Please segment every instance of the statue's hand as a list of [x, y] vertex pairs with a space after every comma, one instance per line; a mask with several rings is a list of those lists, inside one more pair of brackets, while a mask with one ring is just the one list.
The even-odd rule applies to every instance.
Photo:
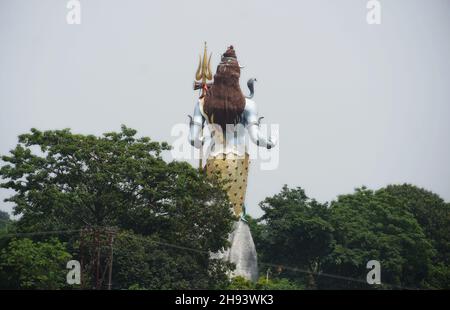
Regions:
[[274, 138], [268, 138], [260, 137], [255, 141], [256, 145], [261, 147], [265, 147], [268, 149], [270, 149], [276, 146], [277, 144], [277, 140]]
[[268, 148], [266, 149], [270, 149], [276, 146], [277, 144], [277, 139], [272, 137], [268, 139], [266, 147]]

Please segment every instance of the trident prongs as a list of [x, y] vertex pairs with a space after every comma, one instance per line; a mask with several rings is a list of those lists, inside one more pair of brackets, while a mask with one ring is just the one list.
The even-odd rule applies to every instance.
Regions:
[[196, 73], [195, 77], [196, 81], [201, 81], [202, 88], [204, 93], [206, 86], [207, 88], [207, 81], [212, 80], [211, 59], [212, 54], [210, 54], [208, 59], [207, 52], [207, 45], [205, 41], [204, 46], [204, 48], [203, 59], [201, 55], [199, 55], [199, 64]]

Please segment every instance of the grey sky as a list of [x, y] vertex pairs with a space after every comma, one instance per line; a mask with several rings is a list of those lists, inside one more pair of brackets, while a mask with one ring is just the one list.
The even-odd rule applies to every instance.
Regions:
[[[260, 171], [257, 164], [251, 167], [246, 205], [251, 215], [260, 216], [258, 202], [279, 191], [284, 183], [305, 188], [308, 195], [322, 201], [329, 201], [362, 185], [375, 189], [390, 183], [409, 182], [433, 191], [450, 201], [450, 60], [450, 0], [382, 0], [382, 25], [366, 24], [366, 0], [252, 1], [156, 1], [82, 0], [82, 25], [66, 25], [66, 0], [0, 0], [0, 154], [5, 154], [16, 145], [18, 134], [26, 132], [32, 127], [43, 129], [71, 128], [73, 132], [98, 134], [119, 129], [123, 123], [156, 140], [174, 141], [169, 132], [173, 124], [187, 121], [186, 115], [192, 113], [197, 94], [191, 88], [199, 54], [205, 39], [213, 56], [214, 70], [219, 56], [230, 43], [234, 45], [240, 62], [246, 66], [242, 74], [242, 86], [249, 77], [257, 77], [255, 100], [265, 121], [280, 124], [280, 166], [274, 171]], [[12, 193], [2, 189], [0, 195], [1, 201]], [[11, 211], [11, 205], [1, 202], [0, 209]]]

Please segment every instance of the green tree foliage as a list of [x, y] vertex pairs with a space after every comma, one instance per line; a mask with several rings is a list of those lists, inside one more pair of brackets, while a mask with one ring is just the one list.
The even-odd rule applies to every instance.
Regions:
[[266, 279], [263, 275], [258, 281], [255, 285], [256, 290], [300, 290], [305, 288], [304, 286], [298, 283], [293, 282], [285, 278], [276, 278]]
[[[274, 270], [274, 277], [286, 278], [295, 283], [303, 283], [306, 288], [385, 288], [405, 287], [410, 288], [449, 288], [450, 270], [448, 263], [449, 213], [448, 204], [435, 194], [408, 184], [388, 186], [377, 191], [359, 188], [352, 194], [340, 196], [327, 207], [307, 198], [302, 189], [289, 189], [285, 186], [280, 193], [265, 200], [261, 205], [265, 213], [258, 221], [251, 219], [249, 223], [254, 234], [260, 259], [269, 264], [281, 266]], [[369, 286], [366, 282], [367, 269], [366, 265], [369, 260], [378, 260], [381, 264], [382, 286]]]
[[31, 239], [26, 238], [22, 239], [13, 239], [9, 244], [7, 248], [3, 248], [0, 252], [0, 289], [14, 289], [18, 288], [31, 289], [60, 289], [66, 287], [66, 263], [71, 259], [71, 255], [66, 251], [65, 245], [56, 239], [51, 239], [47, 242], [33, 242]]
[[446, 203], [441, 197], [429, 191], [410, 184], [404, 184], [400, 185], [390, 185], [379, 191], [385, 191], [394, 196], [400, 201], [400, 205], [412, 214], [421, 226], [426, 236], [433, 246], [436, 251], [436, 255], [432, 258], [433, 263], [430, 267], [430, 271], [426, 281], [429, 288], [443, 288], [450, 289], [450, 203]]
[[0, 210], [0, 221], [6, 221], [10, 219], [9, 214], [7, 212]]
[[237, 276], [232, 278], [228, 287], [227, 288], [227, 289], [232, 290], [251, 290], [255, 289], [255, 284], [241, 276]]
[[[165, 143], [158, 143], [146, 137], [137, 139], [135, 130], [122, 126], [122, 131], [107, 133], [102, 136], [72, 134], [68, 129], [42, 132], [33, 128], [30, 133], [19, 136], [19, 143], [9, 156], [1, 157], [6, 164], [0, 170], [0, 175], [5, 181], [0, 186], [16, 191], [14, 195], [6, 200], [15, 204], [14, 214], [21, 216], [16, 225], [18, 232], [52, 231], [59, 230], [77, 230], [87, 227], [98, 229], [112, 226], [150, 241], [157, 240], [161, 242], [157, 248], [147, 241], [140, 245], [135, 241], [128, 244], [119, 240], [117, 265], [112, 269], [124, 284], [114, 281], [115, 288], [127, 288], [133, 285], [146, 288], [162, 288], [162, 280], [155, 275], [166, 275], [173, 281], [165, 284], [164, 288], [178, 288], [182, 287], [205, 288], [210, 284], [205, 279], [208, 274], [218, 272], [215, 284], [221, 285], [220, 269], [225, 266], [209, 261], [209, 253], [214, 252], [228, 245], [227, 238], [232, 226], [233, 219], [226, 193], [216, 184], [185, 162], [165, 162], [161, 156], [171, 148]], [[142, 263], [149, 265], [140, 272], [134, 270], [131, 262], [136, 263], [140, 255], [145, 256]], [[77, 251], [76, 234], [72, 239], [61, 235], [73, 251]], [[118, 266], [131, 272], [129, 279], [125, 279]], [[135, 246], [136, 253], [126, 252], [125, 248]], [[183, 245], [176, 249], [161, 244]], [[130, 256], [128, 266], [126, 255]], [[124, 259], [120, 259], [121, 252]]]
[[[333, 228], [329, 221], [329, 210], [327, 206], [307, 197], [301, 188], [291, 189], [284, 186], [280, 194], [265, 199], [260, 205], [265, 214], [259, 219], [263, 223], [262, 230], [256, 233], [258, 248], [261, 260], [273, 264], [286, 266], [306, 271], [302, 275], [306, 280], [308, 287], [315, 287], [315, 273], [320, 271], [323, 258], [331, 251], [331, 244], [333, 237]], [[280, 275], [292, 279], [298, 279], [299, 273], [285, 268]]]
[[265, 277], [260, 277], [258, 281], [254, 283], [240, 276], [232, 278], [229, 285], [228, 285], [227, 289], [232, 290], [296, 290], [303, 289], [304, 287], [285, 278], [274, 278], [269, 279]]
[[426, 236], [432, 243], [437, 252], [434, 261], [444, 263], [450, 266], [450, 204], [445, 202], [441, 197], [429, 191], [410, 184], [405, 184], [401, 185], [390, 185], [380, 190], [380, 192], [386, 192], [395, 197], [399, 200], [399, 205], [404, 208], [412, 214], [421, 226]]
[[[164, 162], [163, 156], [170, 146], [145, 138], [137, 138], [135, 130], [123, 126], [121, 131], [98, 136], [73, 134], [68, 129], [42, 132], [35, 129], [19, 137], [19, 143], [10, 155], [1, 157], [5, 163], [0, 169], [1, 187], [14, 190], [15, 194], [6, 200], [15, 204], [14, 213], [20, 220], [11, 221], [8, 214], [0, 211], [0, 288], [65, 288], [66, 262], [72, 257], [80, 259], [80, 230], [86, 228], [100, 232], [106, 227], [114, 227], [118, 232], [114, 240], [113, 289], [194, 289], [217, 288], [239, 289], [390, 288], [394, 287], [450, 289], [450, 205], [435, 194], [409, 184], [391, 185], [376, 191], [360, 188], [351, 194], [340, 196], [328, 205], [307, 197], [303, 189], [284, 186], [279, 194], [266, 198], [260, 205], [265, 214], [259, 219], [247, 218], [258, 251], [261, 279], [255, 284], [238, 277], [228, 280], [227, 274], [232, 266], [210, 258], [208, 254], [228, 246], [227, 238], [232, 226], [233, 218], [226, 194], [218, 182], [209, 180], [185, 162]], [[381, 262], [381, 286], [369, 286], [365, 281], [368, 270], [365, 266], [370, 259]], [[61, 231], [52, 238], [45, 234], [31, 234], [29, 238], [12, 238], [17, 233], [32, 233], [44, 231]], [[86, 253], [86, 261], [91, 261], [94, 251]], [[92, 274], [84, 274], [85, 281], [92, 281]]]
[[331, 221], [335, 230], [334, 236], [335, 240], [333, 252], [328, 256], [323, 268], [326, 273], [335, 274], [356, 279], [360, 279], [362, 283], [352, 281], [323, 279], [322, 287], [345, 288], [367, 288], [370, 286], [364, 283], [368, 271], [365, 266], [369, 260], [377, 260], [381, 263], [382, 277], [382, 282], [403, 287], [417, 288], [425, 286], [424, 282], [428, 274], [434, 250], [414, 216], [402, 207], [402, 202], [392, 195], [385, 191], [374, 192], [363, 187], [356, 190], [354, 194], [340, 196], [330, 205]]
[[1, 233], [5, 231], [10, 222], [10, 217], [8, 213], [1, 210], [0, 211], [0, 233]]
[[[115, 245], [115, 262], [113, 272], [113, 288], [156, 289], [206, 289], [204, 288], [217, 289], [228, 286], [228, 277], [225, 275], [228, 270], [225, 265], [218, 261], [209, 259], [208, 253], [198, 252], [196, 250], [182, 249], [172, 245], [168, 245], [156, 236], [143, 236], [127, 232], [123, 232], [118, 235]], [[189, 251], [189, 255], [186, 255], [185, 251]]]
[[10, 219], [10, 217], [9, 213], [2, 211], [0, 211], [0, 250], [7, 246], [9, 241], [11, 240], [11, 238], [10, 234], [14, 232], [15, 228], [14, 223], [14, 221]]

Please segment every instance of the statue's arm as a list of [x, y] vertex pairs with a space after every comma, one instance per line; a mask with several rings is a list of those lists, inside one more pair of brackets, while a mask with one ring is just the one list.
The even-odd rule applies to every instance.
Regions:
[[246, 100], [246, 104], [244, 112], [244, 115], [247, 126], [248, 131], [251, 141], [259, 146], [268, 148], [269, 149], [276, 145], [275, 139], [272, 139], [265, 136], [260, 130], [259, 120], [257, 108], [256, 104], [251, 100]]
[[190, 117], [190, 127], [189, 140], [191, 145], [197, 148], [201, 148], [203, 140], [201, 136], [201, 130], [203, 125], [204, 119], [200, 111], [199, 102], [197, 102], [195, 106], [193, 117]]

